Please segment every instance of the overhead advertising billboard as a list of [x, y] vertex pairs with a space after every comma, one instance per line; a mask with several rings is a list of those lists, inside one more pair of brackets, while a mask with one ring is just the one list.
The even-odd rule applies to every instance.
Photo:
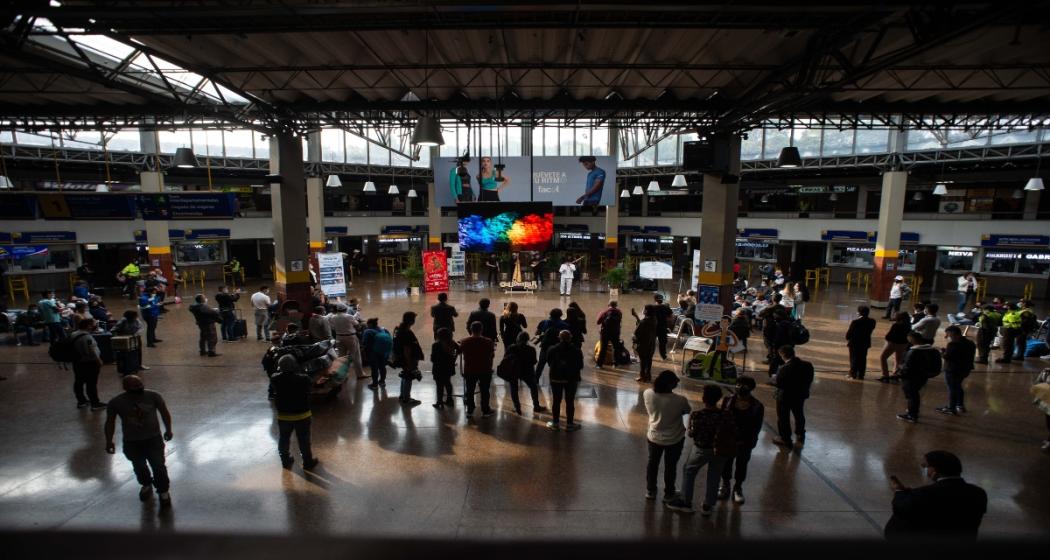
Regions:
[[520, 251], [543, 251], [549, 249], [553, 233], [553, 209], [550, 203], [460, 203], [457, 208], [460, 249], [471, 252]]
[[453, 207], [459, 202], [491, 201], [496, 202], [531, 202], [530, 165], [530, 157], [507, 157], [483, 156], [473, 156], [470, 161], [464, 162], [459, 158], [451, 157], [437, 158], [433, 164], [436, 200], [439, 207]]
[[605, 156], [575, 157], [533, 157], [532, 168], [533, 201], [548, 201], [557, 206], [582, 206], [613, 205], [616, 195], [616, 158]]

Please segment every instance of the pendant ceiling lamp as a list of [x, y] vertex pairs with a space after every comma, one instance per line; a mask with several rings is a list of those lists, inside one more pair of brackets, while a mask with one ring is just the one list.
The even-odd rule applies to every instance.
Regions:
[[1016, 189], [1012, 194], [1012, 198], [1017, 199], [1021, 199], [1025, 196], [1022, 190], [1020, 189]]
[[342, 183], [340, 178], [337, 174], [333, 174], [328, 176], [325, 185], [326, 187], [333, 188], [342, 187]]
[[644, 194], [643, 188], [639, 185], [636, 185], [633, 190], [632, 193], [635, 195], [640, 195]]
[[191, 148], [182, 147], [177, 149], [174, 158], [174, 167], [181, 168], [195, 168], [199, 166], [196, 157]]
[[387, 193], [390, 195], [397, 195], [399, 194], [399, 190], [397, 186], [393, 184], [389, 186]]
[[631, 195], [629, 190], [625, 188], [621, 190], [620, 197], [621, 198], [629, 198]]
[[13, 185], [9, 178], [5, 175], [0, 175], [0, 189], [12, 189]]
[[659, 182], [654, 179], [654, 180], [650, 181], [648, 185], [647, 191], [650, 192], [658, 192], [660, 191]]
[[[1025, 191], [1040, 191], [1044, 190], [1044, 183], [1042, 178], [1037, 177], [1033, 177], [1028, 180], [1024, 188]], [[2, 179], [5, 178], [0, 178], [0, 184], [2, 184]]]
[[763, 203], [768, 203], [769, 201], [769, 195], [767, 194], [763, 194], [760, 200]]
[[687, 182], [685, 176], [681, 174], [676, 174], [672, 182], [671, 187], [687, 187]]
[[444, 145], [444, 141], [439, 120], [433, 117], [422, 117], [418, 120], [412, 135], [411, 142], [416, 145], [428, 147]]
[[370, 180], [365, 183], [363, 188], [363, 192], [368, 193], [376, 193], [376, 188], [375, 183]]
[[409, 198], [416, 198], [419, 196], [414, 188], [410, 188], [406, 196]]
[[947, 186], [943, 183], [937, 183], [933, 191], [933, 194], [939, 196], [943, 196], [947, 194]]
[[800, 153], [797, 147], [787, 146], [782, 149], [777, 160], [777, 167], [790, 168], [800, 167], [802, 164]]
[[915, 192], [912, 198], [915, 201], [919, 201], [923, 200], [923, 193], [921, 192]]
[[838, 194], [833, 192], [829, 197], [829, 200], [833, 202], [836, 202], [838, 199]]

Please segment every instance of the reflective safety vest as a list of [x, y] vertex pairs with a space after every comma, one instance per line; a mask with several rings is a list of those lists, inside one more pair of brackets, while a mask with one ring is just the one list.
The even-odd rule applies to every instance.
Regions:
[[1013, 329], [1020, 329], [1021, 325], [1021, 313], [1015, 310], [1011, 310], [1004, 315], [1002, 320], [1003, 324], [1003, 327]]
[[1002, 323], [1002, 315], [995, 311], [984, 311], [979, 319], [979, 323], [982, 328], [998, 328]]
[[135, 277], [140, 276], [140, 269], [138, 265], [134, 263], [130, 263], [120, 272], [126, 276], [130, 276]]

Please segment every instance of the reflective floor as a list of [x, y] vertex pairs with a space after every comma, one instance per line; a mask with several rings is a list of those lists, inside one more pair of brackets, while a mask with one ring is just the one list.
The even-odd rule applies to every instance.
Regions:
[[[808, 407], [808, 435], [805, 448], [789, 454], [770, 443], [774, 418], [771, 388], [760, 385], [756, 395], [767, 405], [766, 428], [752, 460], [743, 505], [721, 502], [711, 518], [677, 515], [643, 498], [647, 419], [634, 371], [585, 371], [576, 411], [585, 428], [576, 433], [553, 433], [544, 428], [545, 415], [516, 416], [501, 381], [495, 382], [494, 418], [465, 420], [462, 407], [441, 411], [433, 409], [434, 385], [428, 374], [412, 393], [424, 403], [410, 410], [397, 401], [396, 373], [388, 390], [375, 394], [353, 379], [335, 402], [316, 402], [313, 431], [314, 449], [323, 462], [314, 474], [282, 470], [276, 454], [276, 426], [259, 360], [266, 346], [254, 340], [220, 345], [221, 358], [198, 358], [195, 328], [184, 303], [162, 317], [159, 348], [146, 350], [146, 385], [164, 394], [173, 414], [175, 438], [167, 447], [174, 508], [163, 513], [137, 499], [137, 485], [125, 457], [104, 453], [103, 413], [75, 409], [71, 373], [55, 368], [42, 348], [3, 346], [0, 369], [7, 378], [0, 388], [0, 527], [15, 528], [220, 531], [488, 538], [539, 537], [625, 539], [674, 536], [781, 538], [838, 536], [877, 537], [889, 516], [891, 473], [913, 486], [920, 483], [919, 463], [923, 452], [940, 447], [960, 455], [965, 478], [986, 488], [991, 502], [981, 531], [984, 536], [1044, 535], [1050, 524], [1050, 456], [1038, 450], [1047, 428], [1027, 393], [1033, 374], [1050, 363], [1034, 358], [1008, 368], [982, 366], [967, 380], [967, 416], [947, 418], [932, 411], [947, 399], [942, 377], [925, 388], [921, 423], [909, 426], [893, 418], [905, 406], [900, 387], [845, 380], [846, 351], [842, 337], [859, 297], [837, 287], [810, 303], [806, 315], [813, 339], [799, 351], [819, 369]], [[427, 318], [416, 330], [427, 349], [431, 330], [426, 310], [435, 296], [409, 298], [398, 284], [371, 277], [355, 288], [365, 313], [391, 329], [403, 310], [416, 310]], [[538, 295], [514, 295], [532, 325], [563, 301], [551, 290]], [[463, 319], [481, 295], [491, 296], [496, 310], [510, 297], [485, 290], [450, 294]], [[592, 322], [607, 300], [606, 294], [579, 290], [575, 296]], [[120, 382], [113, 366], [105, 366], [99, 390], [104, 400], [117, 394]], [[648, 293], [621, 295], [621, 308], [640, 307], [652, 299]], [[682, 389], [695, 403], [699, 384], [685, 380]], [[877, 349], [869, 354], [869, 378], [877, 377]], [[755, 356], [738, 359], [746, 371], [760, 366]], [[877, 347], [888, 325], [880, 319]], [[657, 361], [656, 371], [675, 364]]]

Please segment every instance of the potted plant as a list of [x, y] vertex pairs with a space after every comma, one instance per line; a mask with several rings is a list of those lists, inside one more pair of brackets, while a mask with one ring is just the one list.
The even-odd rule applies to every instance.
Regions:
[[627, 271], [622, 266], [618, 266], [609, 270], [604, 274], [604, 279], [609, 286], [609, 293], [610, 297], [618, 296], [620, 290], [627, 279]]
[[421, 292], [422, 283], [424, 276], [424, 272], [421, 263], [421, 257], [418, 250], [411, 250], [408, 256], [408, 265], [401, 271], [401, 275], [405, 278], [408, 284], [406, 291], [412, 295], [419, 295]]

